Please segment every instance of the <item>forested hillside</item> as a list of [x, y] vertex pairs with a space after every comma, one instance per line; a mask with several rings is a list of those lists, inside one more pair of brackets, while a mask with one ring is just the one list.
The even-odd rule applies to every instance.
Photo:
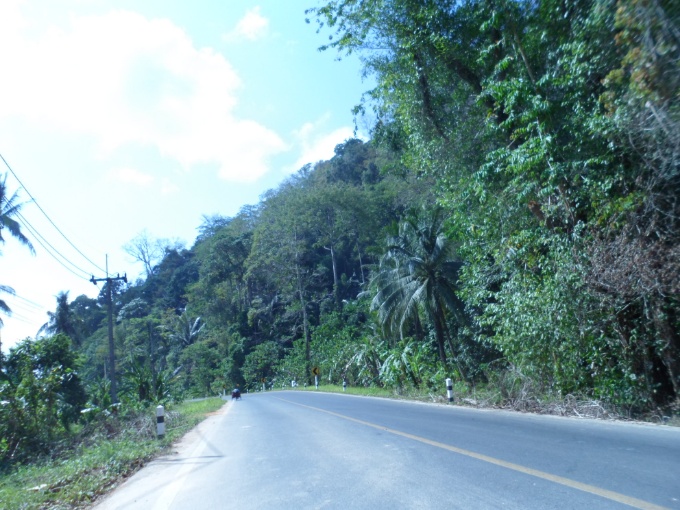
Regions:
[[[671, 0], [566, 1], [338, 0], [308, 11], [309, 21], [333, 36], [325, 47], [329, 58], [357, 53], [374, 84], [356, 109], [357, 121], [372, 126], [371, 141], [349, 140], [337, 147], [333, 159], [306, 166], [233, 217], [206, 216], [194, 245], [186, 248], [139, 236], [127, 248], [146, 268], [146, 276], [127, 285], [117, 281], [113, 289], [116, 371], [121, 399], [149, 401], [213, 394], [238, 386], [252, 390], [267, 385], [311, 384], [313, 367], [319, 367], [322, 381], [443, 393], [445, 379], [452, 376], [460, 393], [483, 387], [497, 400], [587, 397], [632, 413], [677, 408], [680, 396], [680, 128], [680, 8]], [[42, 339], [24, 341], [3, 362], [2, 399], [22, 407], [13, 394], [44, 365], [46, 344], [64, 359], [59, 370], [76, 369], [92, 406], [108, 406], [106, 286], [98, 299], [61, 295]], [[66, 425], [86, 399], [70, 387], [52, 387], [55, 394], [68, 394], [71, 407], [53, 407]], [[72, 354], [64, 352], [63, 338], [70, 338]]]

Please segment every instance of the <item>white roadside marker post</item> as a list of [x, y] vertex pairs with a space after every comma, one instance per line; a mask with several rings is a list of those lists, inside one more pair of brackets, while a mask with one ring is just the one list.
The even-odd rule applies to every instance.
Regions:
[[453, 391], [452, 380], [449, 378], [446, 379], [447, 393], [448, 401], [451, 402], [453, 401]]
[[164, 437], [165, 433], [164, 411], [164, 407], [160, 404], [156, 409], [157, 431], [157, 437], [160, 439]]

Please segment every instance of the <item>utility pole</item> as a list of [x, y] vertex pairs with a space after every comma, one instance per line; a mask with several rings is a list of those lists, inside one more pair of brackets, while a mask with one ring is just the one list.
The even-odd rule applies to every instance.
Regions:
[[109, 277], [108, 272], [108, 257], [107, 255], [106, 270], [107, 276], [104, 278], [95, 279], [93, 275], [90, 280], [96, 287], [97, 282], [107, 282], [108, 325], [109, 360], [110, 391], [113, 405], [118, 402], [117, 391], [117, 387], [115, 373], [115, 356], [113, 334], [113, 316], [112, 293], [112, 282], [121, 280], [127, 283], [126, 273], [121, 277], [118, 273], [116, 277]]

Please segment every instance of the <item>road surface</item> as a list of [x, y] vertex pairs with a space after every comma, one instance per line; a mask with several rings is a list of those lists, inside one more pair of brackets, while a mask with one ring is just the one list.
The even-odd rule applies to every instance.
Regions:
[[230, 403], [191, 432], [173, 453], [152, 462], [95, 507], [99, 510], [124, 509], [365, 509], [567, 509], [680, 508], [680, 430], [672, 427], [550, 417], [302, 391], [287, 391], [244, 395], [243, 400]]

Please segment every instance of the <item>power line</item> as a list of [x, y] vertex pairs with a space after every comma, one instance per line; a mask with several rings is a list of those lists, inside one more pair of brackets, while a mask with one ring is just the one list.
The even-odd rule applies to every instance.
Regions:
[[61, 257], [75, 268], [83, 273], [87, 275], [88, 273], [71, 262], [54, 248], [50, 243], [43, 238], [31, 224], [27, 222], [25, 218], [18, 212], [17, 216], [23, 225], [35, 238], [39, 245], [43, 247], [48, 254], [63, 267], [77, 277], [87, 281], [89, 281], [89, 279], [77, 273], [67, 266], [53, 253], [50, 250], [44, 243], [45, 243]]
[[19, 322], [29, 325], [31, 325], [35, 324], [35, 321], [29, 320], [25, 318], [21, 318], [13, 314], [12, 316], [5, 316], [3, 319], [3, 323], [6, 323], [8, 319]]
[[77, 248], [56, 225], [38, 203], [10, 166], [2, 155], [1, 153], [0, 157], [6, 166], [20, 185], [31, 199], [36, 206], [42, 213], [47, 219], [50, 223], [69, 244], [71, 246], [86, 260], [96, 268], [104, 273], [106, 271], [100, 267], [92, 261]]
[[6, 314], [6, 318], [7, 317], [14, 319], [30, 324], [34, 322], [29, 318], [25, 316], [20, 313], [15, 313], [17, 312], [12, 311], [11, 314]]
[[[66, 262], [70, 264], [71, 266], [85, 275], [88, 275], [89, 273], [77, 266], [72, 262], [58, 250], [46, 239], [38, 231], [19, 211], [16, 215], [21, 223], [30, 233], [34, 235], [36, 240], [50, 255], [54, 259], [67, 269], [80, 278], [86, 280], [90, 279], [80, 275], [79, 275], [70, 269], [57, 258], [55, 254], [62, 258]], [[55, 253], [50, 252], [45, 245], [45, 244], [51, 248]]]
[[43, 308], [37, 308], [29, 307], [19, 301], [13, 301], [10, 299], [3, 299], [8, 306], [12, 309], [12, 313], [13, 312], [18, 309], [19, 310], [26, 313], [33, 314], [39, 313], [45, 309]]
[[11, 296], [18, 299], [36, 308], [40, 308], [41, 310], [45, 308], [41, 305], [29, 299], [23, 297], [15, 293]]

